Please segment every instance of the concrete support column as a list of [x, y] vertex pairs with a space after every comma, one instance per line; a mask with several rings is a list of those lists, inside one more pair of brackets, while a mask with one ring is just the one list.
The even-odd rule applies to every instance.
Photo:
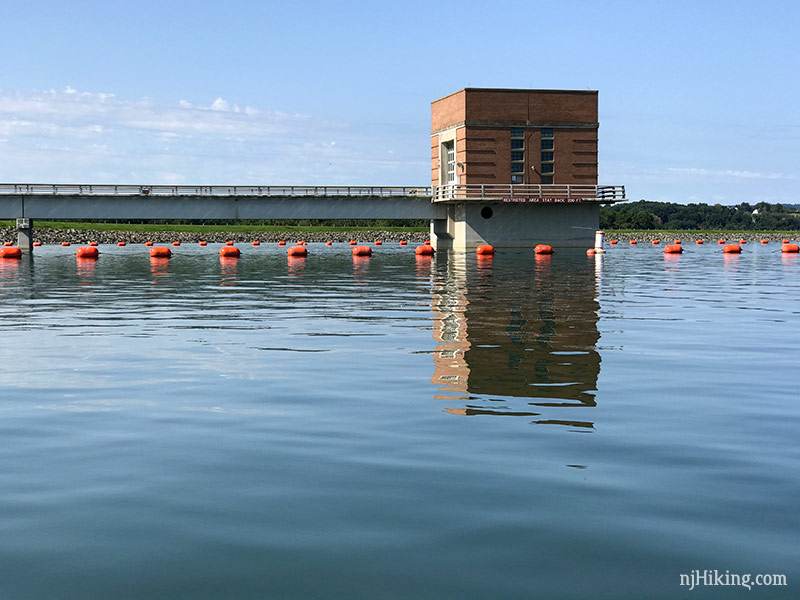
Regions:
[[33, 220], [28, 218], [18, 218], [16, 222], [18, 233], [18, 247], [24, 252], [30, 252], [32, 248], [33, 236]]

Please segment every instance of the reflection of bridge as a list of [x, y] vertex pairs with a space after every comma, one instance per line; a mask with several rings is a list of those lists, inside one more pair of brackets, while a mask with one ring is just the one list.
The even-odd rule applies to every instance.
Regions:
[[552, 263], [549, 258], [538, 259], [530, 275], [520, 278], [520, 270], [532, 270], [528, 258], [522, 264], [510, 255], [485, 261], [464, 255], [456, 255], [439, 265], [433, 276], [434, 337], [438, 343], [434, 355], [435, 371], [431, 381], [441, 387], [437, 398], [448, 402], [447, 412], [460, 415], [498, 415], [531, 417], [535, 423], [556, 424], [591, 429], [594, 424], [583, 411], [595, 405], [595, 392], [600, 369], [600, 356], [596, 348], [599, 339], [595, 268], [582, 257], [581, 262]]
[[500, 246], [531, 246], [541, 242], [571, 245], [588, 245], [596, 228], [599, 204], [625, 200], [625, 191], [623, 186], [550, 185], [484, 185], [450, 184], [442, 186], [209, 186], [50, 184], [0, 184], [0, 218], [17, 218], [20, 248], [30, 249], [34, 219], [75, 220], [88, 219], [182, 220], [291, 219], [423, 219], [431, 221], [432, 242], [441, 247], [467, 247], [487, 242]]

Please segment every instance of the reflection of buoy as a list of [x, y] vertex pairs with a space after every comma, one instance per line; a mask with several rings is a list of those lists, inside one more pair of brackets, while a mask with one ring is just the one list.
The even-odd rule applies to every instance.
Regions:
[[681, 246], [677, 244], [673, 244], [671, 245], [667, 245], [664, 249], [664, 253], [667, 254], [679, 254], [683, 252], [683, 250]]
[[150, 256], [158, 258], [167, 258], [171, 257], [171, 251], [169, 247], [164, 247], [158, 246], [160, 247], [152, 247], [150, 251]]
[[737, 254], [741, 252], [741, 247], [737, 244], [728, 244], [723, 247], [723, 253], [730, 254]]
[[401, 240], [399, 243], [399, 245], [407, 245], [407, 241], [405, 240]]
[[788, 243], [783, 245], [780, 252], [785, 253], [796, 253], [800, 252], [800, 246], [797, 245], [799, 244]]
[[372, 256], [372, 249], [368, 246], [358, 245], [352, 248], [352, 254], [355, 256]]
[[287, 252], [288, 256], [303, 257], [307, 256], [307, 249], [303, 246], [293, 246], [289, 247]]
[[240, 256], [240, 250], [234, 246], [230, 246], [226, 245], [221, 248], [220, 249], [219, 253], [221, 257], [228, 257], [235, 258]]
[[428, 245], [420, 245], [415, 248], [415, 254], [421, 256], [430, 256], [434, 254], [434, 250], [432, 246]]
[[495, 251], [494, 247], [490, 245], [479, 245], [476, 249], [476, 254], [481, 255], [494, 255]]
[[94, 246], [87, 246], [85, 247], [81, 247], [76, 250], [76, 254], [77, 258], [90, 259], [94, 259], [98, 258], [99, 254], [98, 248]]
[[534, 249], [535, 254], [546, 254], [548, 255], [553, 253], [553, 250], [551, 246], [544, 244], [538, 244]]
[[21, 258], [22, 254], [20, 247], [9, 246], [5, 246], [0, 249], [0, 258], [7, 259], [12, 259]]

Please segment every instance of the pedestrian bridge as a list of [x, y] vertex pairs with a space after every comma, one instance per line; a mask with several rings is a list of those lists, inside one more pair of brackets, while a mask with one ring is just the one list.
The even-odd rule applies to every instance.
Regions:
[[70, 220], [143, 219], [180, 220], [343, 219], [430, 219], [433, 244], [442, 247], [469, 247], [480, 244], [526, 246], [535, 241], [579, 245], [592, 238], [584, 230], [596, 230], [600, 204], [626, 200], [624, 186], [565, 185], [453, 184], [438, 186], [256, 186], [120, 185], [74, 184], [0, 184], [0, 219], [16, 218], [21, 248], [30, 247], [33, 219]]

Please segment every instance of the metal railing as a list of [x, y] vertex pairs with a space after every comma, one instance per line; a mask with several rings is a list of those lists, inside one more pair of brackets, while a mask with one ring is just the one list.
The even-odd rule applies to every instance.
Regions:
[[580, 202], [616, 202], [626, 200], [625, 186], [567, 185], [553, 184], [549, 185], [529, 184], [449, 184], [433, 187], [433, 201], [486, 201], [559, 203]]
[[274, 196], [285, 197], [333, 197], [340, 196], [389, 197], [401, 197], [416, 196], [422, 198], [430, 198], [432, 193], [431, 187], [421, 186], [202, 186], [172, 185], [118, 185], [96, 184], [0, 184], [0, 195], [132, 196], [154, 196], [229, 197], [233, 196], [268, 197]]

